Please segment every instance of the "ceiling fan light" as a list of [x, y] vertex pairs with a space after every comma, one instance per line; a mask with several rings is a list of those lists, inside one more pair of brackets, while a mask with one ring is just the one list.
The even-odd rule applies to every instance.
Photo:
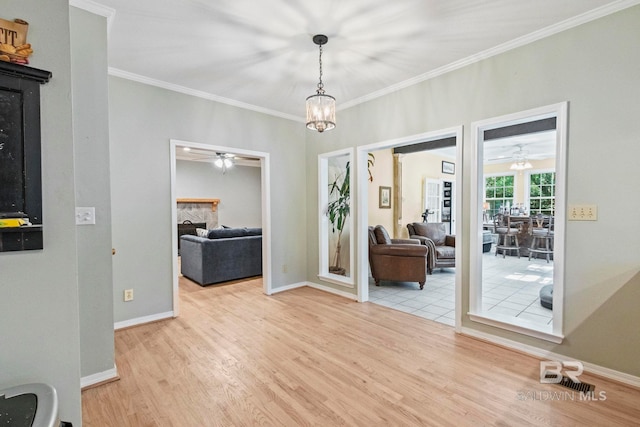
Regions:
[[223, 165], [224, 164], [222, 158], [219, 157], [214, 161], [214, 165], [217, 167], [221, 168]]
[[227, 158], [225, 158], [223, 162], [225, 167], [228, 168], [232, 167], [233, 165], [233, 163], [231, 159]]
[[533, 167], [531, 163], [527, 160], [520, 160], [515, 162], [510, 166], [511, 171], [512, 170], [521, 170], [530, 169]]

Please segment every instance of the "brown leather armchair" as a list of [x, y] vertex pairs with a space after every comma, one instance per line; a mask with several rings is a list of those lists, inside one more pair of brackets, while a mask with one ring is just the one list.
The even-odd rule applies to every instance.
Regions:
[[414, 239], [391, 239], [383, 226], [379, 225], [375, 227], [368, 227], [369, 241], [369, 261], [372, 273], [376, 286], [379, 286], [381, 280], [418, 282], [422, 291], [426, 281], [427, 271], [428, 249], [418, 241]]
[[455, 236], [446, 233], [446, 225], [443, 223], [411, 223], [407, 225], [410, 239], [418, 239], [421, 243], [429, 248], [428, 273], [432, 274], [434, 268], [455, 267]]

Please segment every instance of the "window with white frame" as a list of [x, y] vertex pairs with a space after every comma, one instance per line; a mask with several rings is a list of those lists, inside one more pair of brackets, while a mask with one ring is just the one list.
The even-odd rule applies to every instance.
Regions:
[[530, 213], [533, 214], [554, 215], [555, 209], [555, 190], [556, 174], [552, 171], [547, 172], [538, 172], [529, 174], [528, 192]]
[[485, 203], [488, 203], [487, 215], [491, 218], [503, 208], [513, 206], [515, 182], [515, 175], [487, 175], [485, 178]]

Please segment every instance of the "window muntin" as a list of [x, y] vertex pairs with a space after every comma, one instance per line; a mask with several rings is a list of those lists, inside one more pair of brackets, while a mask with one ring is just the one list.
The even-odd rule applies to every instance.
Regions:
[[512, 206], [514, 198], [515, 179], [514, 175], [489, 175], [485, 177], [485, 202], [489, 204], [489, 208], [487, 209], [487, 213], [490, 218], [500, 211], [500, 209]]
[[555, 185], [556, 179], [555, 172], [542, 172], [538, 173], [531, 173], [529, 176], [529, 209], [532, 215], [537, 214], [550, 215], [554, 215], [555, 209]]

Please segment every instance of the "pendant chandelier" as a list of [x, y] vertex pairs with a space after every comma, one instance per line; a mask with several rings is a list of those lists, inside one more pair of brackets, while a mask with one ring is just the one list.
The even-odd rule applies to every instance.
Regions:
[[317, 86], [316, 94], [310, 96], [306, 98], [306, 125], [308, 129], [315, 130], [322, 132], [335, 128], [335, 97], [325, 94], [324, 87], [322, 80], [322, 46], [327, 43], [328, 37], [324, 35], [314, 35], [313, 42], [319, 46], [319, 82]]

